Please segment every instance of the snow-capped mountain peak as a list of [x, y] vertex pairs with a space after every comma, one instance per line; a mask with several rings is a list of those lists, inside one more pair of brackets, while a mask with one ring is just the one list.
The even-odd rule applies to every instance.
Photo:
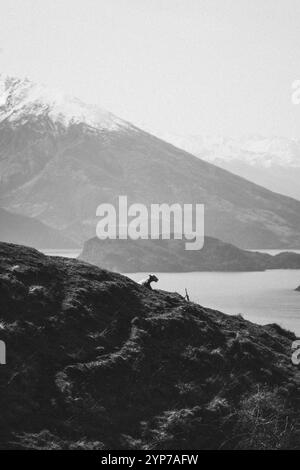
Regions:
[[23, 121], [30, 116], [37, 116], [46, 115], [55, 123], [59, 123], [67, 126], [72, 123], [82, 123], [95, 128], [113, 131], [127, 128], [129, 124], [103, 109], [97, 106], [83, 103], [81, 100], [65, 94], [58, 90], [49, 88], [43, 85], [37, 84], [26, 78], [20, 79], [0, 74], [0, 122], [7, 120], [14, 122]]

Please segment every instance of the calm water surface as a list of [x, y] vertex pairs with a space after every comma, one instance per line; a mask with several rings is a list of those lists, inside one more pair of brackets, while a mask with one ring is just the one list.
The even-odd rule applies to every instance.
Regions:
[[[300, 285], [300, 270], [272, 270], [263, 272], [224, 273], [216, 272], [172, 273], [156, 273], [160, 280], [154, 287], [165, 290], [175, 291], [183, 295], [186, 287], [191, 300], [204, 306], [219, 310], [229, 314], [236, 314], [241, 313], [246, 319], [260, 324], [264, 324], [276, 322], [282, 326], [295, 332], [300, 338], [300, 292], [295, 292], [295, 288]], [[137, 281], [147, 277], [147, 273], [138, 273], [134, 274], [127, 274], [127, 276]]]
[[81, 249], [62, 249], [60, 250], [51, 249], [47, 250], [41, 250], [45, 255], [52, 256], [56, 256], [70, 258], [77, 258], [81, 252], [83, 250]]

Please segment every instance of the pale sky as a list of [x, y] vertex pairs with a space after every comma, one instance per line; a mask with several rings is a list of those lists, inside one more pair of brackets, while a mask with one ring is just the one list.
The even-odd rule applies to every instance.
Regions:
[[26, 76], [44, 84], [62, 89], [88, 102], [97, 104], [138, 125], [154, 131], [184, 134], [213, 134], [232, 136], [243, 134], [279, 135], [300, 138], [300, 107], [291, 104], [292, 81], [300, 78], [300, 0], [0, 0], [0, 71], [11, 75]]

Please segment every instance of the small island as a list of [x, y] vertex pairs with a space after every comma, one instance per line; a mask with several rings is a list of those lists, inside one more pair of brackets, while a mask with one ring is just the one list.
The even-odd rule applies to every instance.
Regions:
[[150, 240], [119, 240], [100, 240], [96, 237], [86, 241], [79, 259], [105, 269], [117, 272], [185, 272], [200, 271], [231, 272], [262, 271], [276, 269], [300, 269], [300, 254], [289, 252], [283, 252], [276, 255], [245, 250], [212, 237], [206, 236], [203, 249], [196, 251], [185, 251], [184, 240]]

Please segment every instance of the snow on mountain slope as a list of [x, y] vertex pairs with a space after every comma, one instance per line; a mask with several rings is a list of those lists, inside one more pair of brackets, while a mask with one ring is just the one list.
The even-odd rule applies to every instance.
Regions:
[[129, 203], [142, 203], [148, 205], [156, 203], [205, 203], [205, 234], [244, 248], [298, 248], [300, 244], [300, 202], [271, 192], [173, 146], [99, 108], [82, 103], [76, 99], [24, 80], [1, 77], [0, 136], [0, 206], [11, 212], [36, 218], [77, 242], [81, 242], [95, 235], [97, 221], [96, 210], [100, 203], [115, 203], [119, 195], [127, 195]]
[[18, 79], [0, 74], [0, 122], [7, 120], [14, 122], [25, 120], [30, 116], [36, 116], [47, 115], [53, 122], [62, 124], [67, 126], [73, 123], [84, 123], [89, 126], [110, 131], [114, 131], [128, 128], [130, 125], [107, 111], [102, 109], [98, 106], [86, 104], [79, 100], [54, 89], [50, 89], [43, 85], [37, 84], [27, 79]]
[[160, 133], [156, 133], [159, 137], [186, 151], [187, 151], [200, 158], [260, 185], [272, 191], [286, 195], [300, 200], [300, 187], [299, 183], [300, 175], [300, 139], [291, 139], [278, 137], [270, 138], [259, 136], [253, 136], [237, 139], [218, 137], [212, 137], [197, 135], [179, 135]]
[[238, 139], [214, 136], [190, 135], [183, 135], [163, 133], [156, 133], [159, 137], [197, 156], [213, 163], [228, 162], [235, 160], [240, 160], [251, 165], [255, 165], [268, 168], [273, 165], [289, 166], [300, 167], [300, 139], [291, 139], [279, 137], [269, 138], [261, 136], [250, 136]]

